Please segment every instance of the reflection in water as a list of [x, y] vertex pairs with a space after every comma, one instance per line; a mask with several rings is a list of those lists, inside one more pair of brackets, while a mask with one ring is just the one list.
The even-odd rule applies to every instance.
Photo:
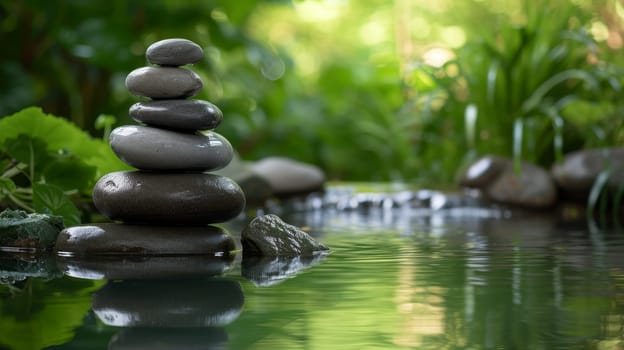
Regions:
[[[545, 215], [512, 215], [489, 208], [444, 209], [443, 201], [432, 196], [427, 200], [438, 209], [393, 207], [377, 197], [365, 197], [369, 202], [383, 205], [345, 210], [309, 210], [282, 214], [286, 222], [310, 228], [310, 232], [332, 248], [332, 253], [322, 258], [322, 263], [304, 260], [234, 261], [221, 278], [213, 278], [207, 266], [184, 265], [159, 276], [155, 271], [166, 265], [145, 261], [148, 267], [135, 269], [139, 275], [150, 273], [151, 279], [111, 281], [93, 295], [93, 310], [76, 330], [74, 348], [153, 349], [163, 348], [300, 349], [619, 349], [624, 339], [624, 232], [613, 230], [601, 230], [591, 226], [564, 226], [553, 217]], [[20, 324], [23, 335], [43, 323], [35, 319], [36, 311], [25, 312], [19, 307], [28, 304], [4, 291], [1, 307], [0, 331]], [[94, 285], [101, 282], [65, 278], [35, 285], [37, 295], [55, 296], [62, 291], [74, 303], [75, 281]], [[58, 265], [75, 276], [91, 276], [81, 271], [96, 271], [102, 275], [115, 271], [82, 262], [66, 261]], [[38, 298], [38, 309], [67, 313], [67, 308], [52, 308], [44, 302], [59, 303], [55, 298]], [[194, 279], [174, 279], [176, 274], [194, 270], [199, 272]], [[85, 308], [76, 309], [73, 317], [83, 315]], [[67, 348], [73, 347], [66, 333]]]
[[111, 280], [122, 279], [177, 279], [206, 277], [220, 275], [230, 268], [234, 260], [234, 255], [217, 256], [203, 255], [193, 255], [189, 256], [102, 256], [87, 258], [58, 257], [59, 268], [68, 276], [86, 279], [107, 279]]
[[243, 293], [239, 283], [230, 279], [213, 278], [194, 280], [179, 280], [174, 283], [170, 280], [118, 281], [111, 281], [93, 295], [93, 310], [100, 320], [108, 325], [120, 327], [156, 327], [181, 328], [223, 326], [232, 322], [240, 314], [244, 301]]
[[320, 263], [328, 254], [324, 252], [320, 252], [312, 256], [278, 257], [245, 256], [242, 261], [242, 276], [253, 282], [257, 286], [270, 286], [281, 283], [287, 279], [295, 277], [304, 270]]
[[210, 328], [193, 328], [167, 329], [165, 333], [161, 328], [131, 328], [123, 329], [112, 337], [108, 347], [109, 350], [119, 350], [123, 349], [130, 350], [148, 350], [195, 349], [228, 349], [227, 342], [228, 338], [227, 334], [223, 328], [214, 327]]

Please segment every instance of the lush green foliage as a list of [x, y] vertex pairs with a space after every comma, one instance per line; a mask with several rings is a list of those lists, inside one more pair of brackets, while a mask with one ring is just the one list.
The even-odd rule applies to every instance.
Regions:
[[[623, 140], [618, 57], [602, 42], [597, 42], [588, 30], [614, 10], [614, 1], [537, 2], [439, 1], [434, 5], [424, 1], [265, 1], [247, 0], [173, 1], [167, 0], [98, 2], [25, 0], [0, 2], [0, 40], [11, 49], [0, 53], [0, 115], [9, 115], [28, 105], [40, 105], [45, 111], [64, 116], [92, 134], [105, 135], [114, 124], [127, 124], [127, 108], [136, 100], [124, 88], [124, 77], [133, 69], [146, 64], [143, 53], [150, 43], [166, 37], [186, 37], [205, 47], [205, 59], [193, 67], [206, 83], [198, 98], [209, 100], [221, 108], [226, 116], [218, 131], [228, 138], [244, 159], [254, 160], [269, 155], [284, 155], [322, 166], [333, 180], [419, 180], [427, 184], [451, 184], [459, 166], [483, 152], [507, 155], [548, 164], [569, 149], [616, 144]], [[443, 47], [454, 58], [438, 68], [421, 59], [431, 45]], [[415, 47], [409, 55], [401, 53], [404, 46]]]
[[81, 196], [88, 198], [95, 181], [103, 174], [129, 167], [115, 157], [107, 143], [98, 139], [93, 139], [86, 133], [65, 119], [45, 114], [39, 108], [31, 107], [12, 115], [0, 119], [0, 191], [0, 206], [16, 206], [26, 210], [59, 215], [64, 217], [65, 225], [79, 224], [81, 214], [70, 198], [79, 200]]

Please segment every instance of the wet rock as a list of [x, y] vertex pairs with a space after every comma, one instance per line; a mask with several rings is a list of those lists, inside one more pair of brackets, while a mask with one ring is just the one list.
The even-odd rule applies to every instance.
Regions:
[[249, 280], [257, 286], [270, 286], [278, 284], [290, 278], [294, 277], [303, 271], [311, 267], [320, 263], [326, 256], [327, 251], [322, 251], [309, 256], [280, 257], [278, 256], [245, 256], [242, 262], [242, 276]]
[[178, 38], [172, 38], [159, 41], [152, 44], [146, 49], [146, 57], [149, 63], [167, 66], [178, 66], [195, 63], [201, 60], [203, 56], [203, 51], [200, 46], [190, 40]]
[[235, 320], [240, 313], [244, 302], [243, 292], [239, 283], [232, 280], [217, 278], [199, 279], [178, 280], [173, 283], [169, 280], [124, 281], [110, 282], [94, 294], [92, 308], [98, 318], [106, 325], [120, 327], [157, 327], [180, 328], [224, 326]]
[[58, 235], [56, 250], [58, 254], [69, 256], [127, 255], [147, 256], [186, 255], [227, 256], [235, 247], [235, 243], [229, 234], [222, 229], [215, 226], [165, 226], [127, 225], [111, 223], [102, 223], [66, 228]]
[[283, 257], [302, 256], [309, 256], [313, 255], [317, 252], [330, 250], [327, 246], [317, 241], [305, 232], [294, 226], [283, 222], [277, 215], [269, 214], [270, 215], [259, 216], [253, 219], [243, 231], [241, 236], [241, 240], [244, 256], [279, 256]]
[[617, 190], [620, 185], [624, 183], [624, 148], [604, 148], [600, 149], [594, 149], [584, 150], [566, 154], [562, 162], [554, 165], [551, 172], [564, 197], [568, 199], [581, 200], [587, 200], [592, 186], [599, 174], [607, 168], [611, 168], [611, 173], [609, 181], [609, 185], [613, 190]]
[[96, 184], [93, 191], [93, 201], [99, 212], [112, 220], [118, 220], [128, 223], [187, 225], [197, 225], [224, 222], [232, 219], [242, 212], [245, 206], [245, 197], [239, 186], [229, 178], [212, 174], [192, 173], [156, 173], [132, 171], [110, 173], [103, 176]]
[[135, 121], [154, 126], [183, 130], [207, 130], [216, 128], [222, 121], [223, 115], [220, 109], [211, 103], [203, 100], [197, 100], [178, 99], [174, 100], [160, 100], [134, 103], [129, 110], [129, 114]]
[[496, 177], [502, 172], [509, 163], [509, 160], [501, 157], [491, 156], [486, 156], [481, 158], [469, 166], [464, 172], [460, 178], [460, 185], [466, 187], [481, 188], [493, 182]]
[[220, 275], [230, 268], [234, 260], [234, 255], [224, 251], [224, 256], [208, 255], [137, 256], [133, 255], [95, 255], [75, 257], [58, 257], [58, 267], [66, 275], [76, 278], [96, 280], [116, 280], [175, 279], [202, 278]]
[[122, 126], [113, 130], [110, 135], [110, 145], [117, 156], [126, 163], [141, 170], [186, 171], [204, 171], [220, 169], [225, 166], [231, 161], [233, 154], [232, 147], [226, 138], [212, 131], [208, 131], [204, 134], [184, 133], [163, 129], [136, 125], [138, 126]]
[[270, 185], [275, 196], [288, 196], [308, 193], [323, 190], [325, 179], [325, 173], [318, 167], [282, 157], [268, 157], [255, 162], [251, 167], [252, 172], [265, 179]]
[[510, 160], [503, 170], [494, 181], [485, 187], [485, 195], [490, 199], [498, 203], [536, 209], [550, 207], [554, 205], [557, 199], [557, 192], [555, 184], [548, 171], [538, 166], [524, 162], [520, 173], [516, 173], [513, 165]]
[[33, 213], [29, 214], [21, 210], [13, 210], [7, 209], [0, 213], [0, 246], [5, 247], [41, 249], [49, 249], [53, 247], [59, 233], [64, 227], [62, 217], [45, 214]]
[[200, 78], [195, 72], [183, 68], [167, 67], [144, 67], [133, 70], [127, 77], [125, 83], [128, 90], [134, 95], [156, 99], [182, 99], [196, 95], [202, 89], [203, 84]]

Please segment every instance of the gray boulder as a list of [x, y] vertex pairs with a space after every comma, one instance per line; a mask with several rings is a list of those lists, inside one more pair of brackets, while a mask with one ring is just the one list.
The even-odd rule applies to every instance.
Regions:
[[466, 169], [465, 173], [461, 177], [460, 184], [464, 186], [479, 189], [487, 199], [497, 203], [536, 209], [553, 206], [557, 200], [557, 188], [548, 171], [534, 164], [527, 162], [523, 162], [520, 171], [516, 171], [513, 160], [500, 157], [487, 156], [478, 160]]
[[603, 148], [601, 149], [595, 149], [583, 150], [567, 154], [561, 162], [554, 165], [551, 170], [552, 175], [561, 191], [564, 196], [569, 199], [586, 200], [593, 184], [600, 173], [608, 168], [612, 171], [609, 180], [609, 185], [613, 190], [617, 190], [620, 185], [624, 184], [624, 148]]
[[271, 187], [273, 194], [278, 197], [284, 197], [309, 193], [322, 190], [325, 182], [325, 175], [323, 171], [316, 166], [296, 161], [288, 158], [280, 157], [267, 157], [256, 162], [251, 165], [251, 171], [267, 181]]
[[317, 241], [305, 232], [294, 226], [283, 222], [277, 215], [269, 214], [270, 215], [259, 216], [253, 219], [243, 231], [241, 236], [241, 240], [244, 256], [280, 256], [284, 257], [293, 256], [311, 256], [318, 252], [326, 252], [330, 249], [325, 245]]

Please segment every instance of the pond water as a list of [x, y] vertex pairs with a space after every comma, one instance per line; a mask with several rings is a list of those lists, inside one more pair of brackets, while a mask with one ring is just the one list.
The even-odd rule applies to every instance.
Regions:
[[[301, 226], [332, 248], [331, 254], [308, 259], [262, 263], [242, 261], [240, 256], [220, 267], [198, 268], [181, 280], [167, 261], [141, 265], [141, 261], [108, 262], [118, 272], [127, 267], [151, 275], [150, 279], [103, 280], [98, 278], [97, 266], [58, 260], [52, 257], [17, 259], [13, 256], [0, 256], [5, 282], [0, 287], [0, 349], [394, 349], [624, 349], [624, 231], [600, 228], [590, 223], [563, 224], [552, 215], [518, 215], [486, 209], [420, 211], [391, 208], [370, 208], [366, 210], [310, 209], [280, 213], [286, 221]], [[10, 284], [9, 280], [22, 279], [15, 273], [20, 269], [33, 277]], [[237, 235], [243, 222], [228, 223], [231, 234]], [[211, 262], [191, 261], [194, 266], [208, 266]]]

